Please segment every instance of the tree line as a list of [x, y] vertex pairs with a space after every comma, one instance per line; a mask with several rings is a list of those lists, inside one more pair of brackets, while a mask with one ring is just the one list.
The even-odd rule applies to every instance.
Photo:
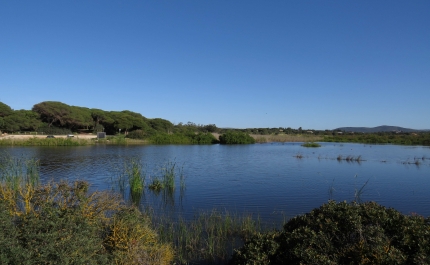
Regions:
[[161, 118], [146, 118], [141, 114], [127, 110], [119, 111], [107, 111], [99, 109], [75, 106], [71, 106], [61, 102], [51, 101], [44, 101], [33, 106], [31, 110], [14, 110], [9, 106], [4, 103], [0, 102], [0, 131], [8, 133], [23, 132], [39, 132], [47, 134], [62, 134], [82, 132], [90, 133], [101, 132], [105, 132], [110, 135], [119, 133], [128, 134], [133, 131], [137, 138], [148, 138], [154, 135], [161, 134], [177, 134], [204, 133], [211, 133], [220, 131], [215, 124], [203, 125], [190, 122], [175, 125], [169, 121]]

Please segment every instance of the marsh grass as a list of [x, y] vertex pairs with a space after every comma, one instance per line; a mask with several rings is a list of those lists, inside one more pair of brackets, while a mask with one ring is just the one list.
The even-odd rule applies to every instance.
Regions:
[[259, 218], [249, 214], [245, 214], [241, 216], [224, 211], [225, 212], [214, 210], [207, 212], [201, 212], [195, 215], [192, 220], [186, 220], [181, 217], [174, 219], [164, 216], [152, 217], [153, 223], [159, 233], [160, 239], [164, 242], [173, 242], [176, 254], [176, 260], [177, 264], [216, 264], [225, 263], [229, 258], [233, 252], [234, 248], [241, 246], [243, 242], [256, 233], [263, 230], [263, 226]]
[[39, 161], [33, 158], [29, 159], [22, 157], [13, 157], [5, 153], [0, 155], [0, 199], [8, 203], [10, 211], [16, 214], [20, 213], [23, 209], [28, 213], [31, 209], [31, 200], [34, 194], [34, 190], [38, 186], [40, 181], [39, 170]]
[[341, 156], [343, 155], [337, 155], [339, 156], [335, 159], [338, 160], [340, 162], [342, 161], [353, 162], [362, 163], [360, 162], [365, 161], [367, 160], [363, 160], [361, 155], [360, 155], [356, 157], [349, 155], [345, 157]]
[[298, 155], [297, 153], [294, 157], [298, 159], [302, 159], [304, 157], [303, 154], [298, 153]]
[[175, 182], [178, 177], [181, 189], [185, 189], [185, 177], [183, 173], [183, 167], [179, 167], [175, 161], [167, 161], [159, 168], [158, 172], [152, 177], [152, 181], [148, 188], [154, 191], [158, 192], [164, 189], [173, 192], [176, 186]]
[[91, 140], [75, 138], [45, 138], [31, 137], [33, 138], [23, 139], [12, 139], [14, 138], [2, 139], [0, 141], [0, 145], [9, 146], [83, 146], [92, 144]]
[[[354, 199], [353, 201], [357, 203], [362, 203], [362, 198], [361, 198], [369, 181], [369, 178], [361, 187], [357, 189], [356, 187], [355, 190], [354, 195]], [[358, 175], [355, 175], [354, 178], [357, 179]]]
[[315, 142], [307, 142], [303, 144], [300, 146], [313, 148], [320, 147], [321, 147], [321, 145]]
[[420, 166], [422, 163], [420, 159], [415, 158], [413, 159], [415, 160], [411, 161], [402, 162], [402, 164], [415, 164], [416, 166]]
[[164, 203], [173, 203], [176, 189], [176, 183], [179, 182], [180, 190], [180, 198], [182, 198], [186, 187], [185, 180], [185, 176], [183, 172], [183, 167], [181, 167], [174, 161], [168, 161], [160, 166], [156, 166], [153, 173], [148, 173], [147, 169], [149, 167], [142, 164], [142, 161], [138, 158], [134, 157], [129, 159], [126, 159], [123, 165], [116, 166], [112, 166], [112, 173], [110, 180], [112, 186], [112, 190], [121, 193], [125, 201], [130, 201], [136, 205], [140, 205], [141, 198], [145, 195], [146, 189], [148, 189], [156, 195], [163, 195], [162, 199]]

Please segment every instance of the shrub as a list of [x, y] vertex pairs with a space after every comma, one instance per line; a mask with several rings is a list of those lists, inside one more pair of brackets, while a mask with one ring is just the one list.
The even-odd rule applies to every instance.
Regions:
[[259, 233], [253, 236], [250, 240], [246, 242], [245, 246], [240, 249], [236, 251], [229, 263], [230, 264], [270, 264], [270, 256], [274, 255], [279, 246], [278, 242], [275, 241], [275, 238], [279, 236], [280, 232], [276, 231], [272, 231], [267, 233]]
[[137, 208], [128, 208], [118, 212], [113, 218], [113, 222], [110, 226], [109, 232], [105, 244], [107, 245], [109, 252], [113, 253], [115, 262], [115, 264], [154, 264], [165, 265], [170, 264], [173, 259], [173, 250], [170, 245], [159, 243], [157, 235], [153, 229], [149, 226], [150, 220], [141, 214]]
[[135, 130], [130, 132], [129, 132], [127, 136], [127, 138], [134, 139], [138, 139], [142, 140], [146, 138], [147, 136], [147, 134], [142, 130]]
[[[64, 182], [47, 184], [42, 186], [22, 185], [11, 185], [11, 183], [24, 183], [19, 179], [15, 181], [0, 181], [0, 264], [169, 264], [173, 259], [173, 250], [169, 244], [161, 244], [149, 222], [136, 208], [123, 206], [118, 197], [107, 192], [100, 192], [88, 193], [88, 182], [77, 181], [71, 184]], [[23, 178], [18, 175], [13, 178]]]
[[[414, 215], [410, 216], [404, 215], [393, 209], [388, 209], [373, 202], [369, 202], [361, 204], [344, 202], [338, 203], [332, 201], [304, 215], [295, 217], [285, 224], [282, 232], [272, 237], [257, 237], [246, 243], [244, 247], [234, 254], [231, 264], [365, 264], [430, 264], [430, 219]], [[265, 246], [276, 246], [276, 251], [266, 251]]]
[[193, 134], [191, 137], [193, 145], [194, 144], [215, 144], [219, 142], [213, 135], [212, 133], [204, 133], [200, 132], [197, 134]]
[[317, 143], [313, 142], [307, 142], [301, 145], [304, 147], [321, 147], [321, 145]]
[[255, 139], [248, 134], [238, 131], [227, 131], [227, 132], [221, 135], [220, 135], [219, 139], [221, 144], [253, 144], [255, 143]]
[[177, 134], [176, 134], [156, 133], [158, 134], [155, 134], [149, 138], [149, 141], [154, 144], [189, 144], [191, 143], [191, 139], [185, 135], [179, 133]]

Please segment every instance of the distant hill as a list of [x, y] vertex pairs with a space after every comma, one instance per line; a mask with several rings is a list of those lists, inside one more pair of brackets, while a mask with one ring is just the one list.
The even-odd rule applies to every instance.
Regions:
[[428, 130], [419, 130], [407, 128], [405, 128], [397, 126], [392, 126], [382, 125], [384, 126], [370, 127], [341, 127], [334, 130], [337, 130], [349, 132], [361, 132], [366, 133], [385, 132], [399, 131], [406, 132], [411, 132], [430, 131]]

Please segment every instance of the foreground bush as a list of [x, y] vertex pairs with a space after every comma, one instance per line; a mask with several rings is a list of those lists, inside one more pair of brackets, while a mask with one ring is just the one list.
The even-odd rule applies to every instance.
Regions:
[[10, 177], [15, 181], [1, 181], [0, 186], [0, 264], [170, 264], [173, 259], [173, 251], [170, 245], [160, 243], [156, 234], [150, 226], [150, 221], [137, 210], [120, 204], [119, 197], [106, 192], [88, 193], [88, 183], [78, 181], [71, 184], [67, 183], [55, 183], [42, 186], [32, 184], [15, 176]]
[[306, 214], [294, 218], [285, 224], [282, 232], [255, 236], [234, 254], [230, 264], [375, 264], [430, 264], [430, 219], [419, 216], [407, 216], [393, 209], [388, 209], [373, 202], [360, 204], [343, 202], [338, 203], [332, 201]]

